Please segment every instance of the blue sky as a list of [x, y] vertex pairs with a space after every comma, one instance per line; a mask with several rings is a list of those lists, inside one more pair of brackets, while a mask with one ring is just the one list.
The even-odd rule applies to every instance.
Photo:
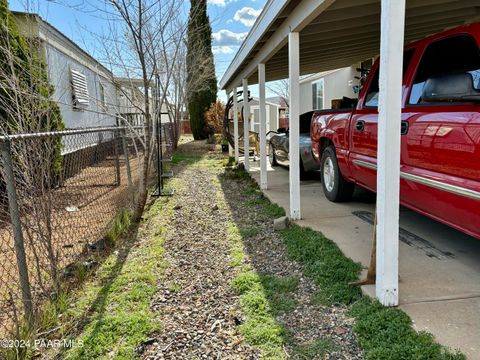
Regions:
[[[11, 10], [26, 11], [26, 3], [30, 4], [28, 10], [38, 13], [46, 20], [95, 57], [99, 58], [96, 34], [100, 35], [108, 30], [108, 24], [103, 15], [94, 9], [89, 3], [97, 4], [103, 4], [103, 0], [28, 0], [10, 0], [10, 6]], [[208, 0], [208, 11], [212, 26], [213, 40], [213, 48], [218, 81], [229, 65], [242, 41], [245, 37], [265, 4], [267, 0]], [[178, 16], [188, 16], [189, 1], [184, 0], [186, 5], [184, 13]], [[219, 97], [225, 101], [225, 91], [219, 91]]]
[[[213, 50], [215, 54], [215, 59], [217, 74], [217, 78], [220, 79], [237, 52], [239, 46], [249, 31], [266, 2], [266, 0], [208, 0], [209, 6], [209, 13], [212, 25], [213, 41]], [[223, 93], [218, 95], [222, 98], [226, 97]]]

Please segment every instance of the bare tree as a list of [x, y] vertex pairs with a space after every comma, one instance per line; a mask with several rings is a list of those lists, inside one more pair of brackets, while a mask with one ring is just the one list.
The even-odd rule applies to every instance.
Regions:
[[[144, 150], [142, 182], [139, 188], [139, 197], [135, 213], [137, 220], [141, 215], [146, 201], [148, 177], [152, 158], [154, 134], [161, 120], [160, 113], [164, 107], [168, 109], [169, 122], [173, 124], [174, 145], [179, 138], [180, 122], [184, 115], [189, 96], [194, 91], [208, 86], [206, 78], [198, 77], [187, 82], [186, 69], [186, 52], [187, 16], [179, 16], [183, 10], [183, 3], [175, 0], [136, 0], [132, 1], [116, 0], [105, 0], [117, 14], [111, 18], [112, 22], [110, 37], [104, 43], [113, 70], [122, 70], [126, 78], [134, 80], [138, 78], [142, 81], [142, 91], [144, 95], [141, 111], [145, 117], [143, 141]], [[191, 59], [199, 68], [203, 66], [204, 60], [199, 54], [198, 58]]]
[[284, 79], [273, 82], [266, 86], [270, 91], [279, 97], [284, 101], [287, 107], [289, 107], [289, 80], [287, 79]]

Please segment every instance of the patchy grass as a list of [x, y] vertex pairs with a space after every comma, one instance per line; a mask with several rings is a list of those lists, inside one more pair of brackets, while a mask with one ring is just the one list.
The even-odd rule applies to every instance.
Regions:
[[271, 313], [275, 316], [285, 312], [291, 311], [297, 306], [297, 302], [293, 296], [293, 292], [298, 288], [298, 278], [294, 277], [277, 277], [269, 275], [265, 275], [261, 274], [259, 278], [270, 305]]
[[60, 356], [64, 359], [110, 358], [133, 359], [137, 357], [136, 348], [146, 340], [149, 334], [159, 329], [160, 325], [156, 320], [150, 309], [150, 302], [157, 290], [157, 283], [167, 265], [162, 261], [165, 231], [164, 222], [172, 205], [165, 199], [158, 199], [145, 215], [146, 221], [143, 226], [147, 229], [142, 240], [141, 246], [136, 246], [135, 234], [129, 234], [129, 238], [124, 241], [115, 252], [111, 254], [97, 270], [95, 278], [84, 286], [76, 301], [71, 304], [66, 315], [73, 319], [83, 319], [84, 324], [81, 335], [75, 340], [82, 341], [85, 346], [70, 349]]
[[245, 323], [239, 326], [239, 330], [245, 338], [248, 343], [261, 349], [264, 358], [273, 358], [277, 359], [285, 357], [283, 347], [287, 333], [284, 327], [277, 323], [273, 315], [275, 311], [269, 301], [267, 293], [263, 286], [261, 277], [252, 270], [247, 270], [239, 274], [233, 281], [232, 286], [240, 296], [240, 304], [245, 314], [246, 318]]
[[[283, 347], [286, 341], [287, 331], [275, 321], [274, 314], [291, 309], [293, 302], [290, 292], [295, 290], [298, 283], [294, 280], [279, 279], [275, 277], [257, 274], [250, 266], [244, 264], [245, 256], [241, 233], [235, 223], [229, 223], [227, 228], [228, 240], [231, 245], [231, 265], [240, 268], [240, 272], [232, 282], [232, 286], [240, 296], [240, 304], [246, 318], [245, 322], [239, 326], [239, 330], [248, 343], [260, 349], [264, 359], [285, 359]], [[271, 302], [274, 289], [282, 289], [282, 295], [277, 298], [275, 303]]]
[[259, 229], [254, 227], [247, 227], [245, 228], [241, 228], [240, 231], [240, 236], [243, 238], [247, 238], [256, 236], [259, 232]]
[[[358, 287], [350, 286], [350, 282], [357, 280], [362, 268], [360, 264], [353, 261], [345, 256], [335, 243], [316, 231], [294, 225], [280, 232], [287, 249], [288, 256], [302, 265], [304, 269], [304, 274], [314, 280], [320, 289], [314, 299], [324, 305], [341, 304], [349, 306], [349, 314], [355, 318], [354, 330], [364, 351], [365, 358], [371, 360], [387, 359], [392, 360], [418, 359], [461, 360], [466, 358], [460, 352], [454, 352], [435, 342], [432, 335], [425, 332], [417, 332], [413, 329], [411, 319], [402, 310], [384, 307], [377, 301], [363, 295]], [[284, 300], [279, 307], [272, 298], [272, 294], [281, 294], [275, 286], [269, 287], [272, 281], [265, 281], [259, 274], [249, 273], [239, 278], [234, 287], [243, 295], [254, 292], [242, 303], [248, 314], [262, 313], [275, 314], [274, 307], [286, 312], [290, 308]], [[244, 192], [246, 205], [257, 208], [270, 218], [275, 218], [285, 215], [285, 211], [277, 205], [273, 204], [260, 193], [257, 185], [251, 178], [236, 173], [233, 178], [246, 181], [249, 185]], [[252, 320], [243, 331], [247, 339], [261, 343], [262, 337], [256, 337], [255, 326], [262, 332], [267, 326], [270, 342], [279, 346], [280, 340], [289, 341], [285, 330], [281, 331], [270, 322], [263, 324]], [[306, 359], [321, 356], [331, 349], [332, 344], [320, 339], [309, 344], [295, 345], [295, 358]], [[241, 167], [235, 171], [246, 174]], [[278, 283], [276, 278], [273, 283]], [[254, 319], [254, 315], [249, 315]]]
[[193, 164], [202, 160], [205, 157], [202, 155], [189, 153], [177, 151], [173, 155], [171, 164], [175, 165], [176, 164], [180, 163], [189, 164]]
[[255, 208], [265, 215], [272, 218], [276, 218], [281, 217], [287, 215], [284, 209], [278, 205], [269, 201], [259, 189], [257, 184], [244, 170], [243, 166], [240, 166], [235, 169], [227, 172], [227, 176], [231, 178], [240, 180], [244, 180], [247, 184], [246, 188], [241, 192], [246, 198], [244, 202], [246, 206]]
[[269, 216], [273, 218], [278, 218], [286, 215], [286, 213], [284, 209], [278, 205], [274, 203], [272, 203], [267, 199], [265, 197], [265, 203], [263, 204], [264, 208], [264, 213]]
[[230, 255], [231, 259], [230, 266], [234, 267], [238, 267], [242, 265], [245, 259], [245, 255], [243, 246], [242, 239], [240, 232], [237, 227], [234, 223], [227, 223], [227, 232], [228, 240], [231, 244]]
[[354, 329], [359, 339], [360, 344], [365, 351], [367, 359], [428, 359], [451, 360], [461, 360], [466, 359], [464, 355], [458, 352], [453, 353], [449, 351], [444, 347], [435, 342], [431, 334], [424, 332], [417, 332], [412, 328], [411, 319], [402, 310], [393, 308], [385, 308], [378, 302], [364, 296], [361, 300], [353, 304], [350, 309], [350, 315], [356, 318]]
[[131, 209], [122, 208], [121, 210], [113, 220], [110, 225], [105, 238], [106, 245], [109, 247], [113, 247], [117, 238], [127, 230], [131, 223], [132, 215]]
[[312, 359], [320, 357], [324, 355], [328, 352], [332, 350], [334, 347], [330, 341], [322, 339], [318, 339], [311, 342], [307, 344], [299, 345], [295, 346], [295, 351], [298, 359]]
[[362, 268], [361, 264], [357, 263], [346, 257], [343, 254], [336, 244], [319, 233], [308, 228], [301, 227], [297, 225], [291, 225], [291, 227], [281, 231], [281, 235], [287, 248], [287, 252], [289, 257], [303, 265], [305, 275], [313, 279], [319, 286], [319, 291], [315, 297], [318, 302], [324, 305], [330, 305], [336, 303], [349, 304], [361, 298], [361, 290], [348, 284], [357, 279], [360, 274]]

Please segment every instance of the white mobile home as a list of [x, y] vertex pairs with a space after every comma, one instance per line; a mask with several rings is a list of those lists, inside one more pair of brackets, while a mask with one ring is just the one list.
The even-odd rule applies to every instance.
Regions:
[[109, 70], [53, 26], [42, 19], [39, 15], [27, 13], [13, 12], [14, 17], [22, 34], [27, 37], [40, 40], [40, 52], [44, 57], [47, 66], [49, 79], [55, 90], [52, 98], [58, 102], [66, 128], [80, 128], [102, 126], [111, 126], [116, 124], [115, 115], [118, 111], [118, 101], [117, 90], [113, 80], [113, 75]]
[[357, 98], [358, 94], [354, 92], [353, 88], [358, 84], [358, 80], [359, 72], [356, 70], [357, 66], [352, 66], [339, 69], [317, 73], [306, 77], [300, 81], [300, 113], [304, 113], [309, 111], [316, 110], [328, 109], [332, 108], [332, 100], [337, 99], [342, 99], [342, 97]]

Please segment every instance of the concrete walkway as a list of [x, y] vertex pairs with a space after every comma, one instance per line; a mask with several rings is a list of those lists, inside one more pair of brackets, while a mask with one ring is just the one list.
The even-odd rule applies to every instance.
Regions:
[[[408, 209], [401, 208], [401, 217], [400, 274], [400, 307], [410, 315], [417, 330], [425, 330], [433, 334], [439, 342], [454, 349], [459, 349], [470, 359], [480, 359], [480, 241]], [[336, 242], [347, 256], [367, 266], [369, 262], [373, 230], [372, 223], [375, 206], [375, 196], [365, 191], [356, 191], [352, 202], [339, 204], [329, 202], [324, 196], [319, 179], [301, 182], [301, 193], [302, 218], [298, 224], [320, 231], [327, 237]], [[288, 169], [280, 167], [268, 167], [269, 188], [264, 194], [272, 201], [284, 207], [288, 214], [289, 198]], [[259, 162], [250, 162], [250, 170], [253, 177], [259, 182]], [[374, 297], [375, 290], [373, 285], [364, 287], [364, 291]]]

